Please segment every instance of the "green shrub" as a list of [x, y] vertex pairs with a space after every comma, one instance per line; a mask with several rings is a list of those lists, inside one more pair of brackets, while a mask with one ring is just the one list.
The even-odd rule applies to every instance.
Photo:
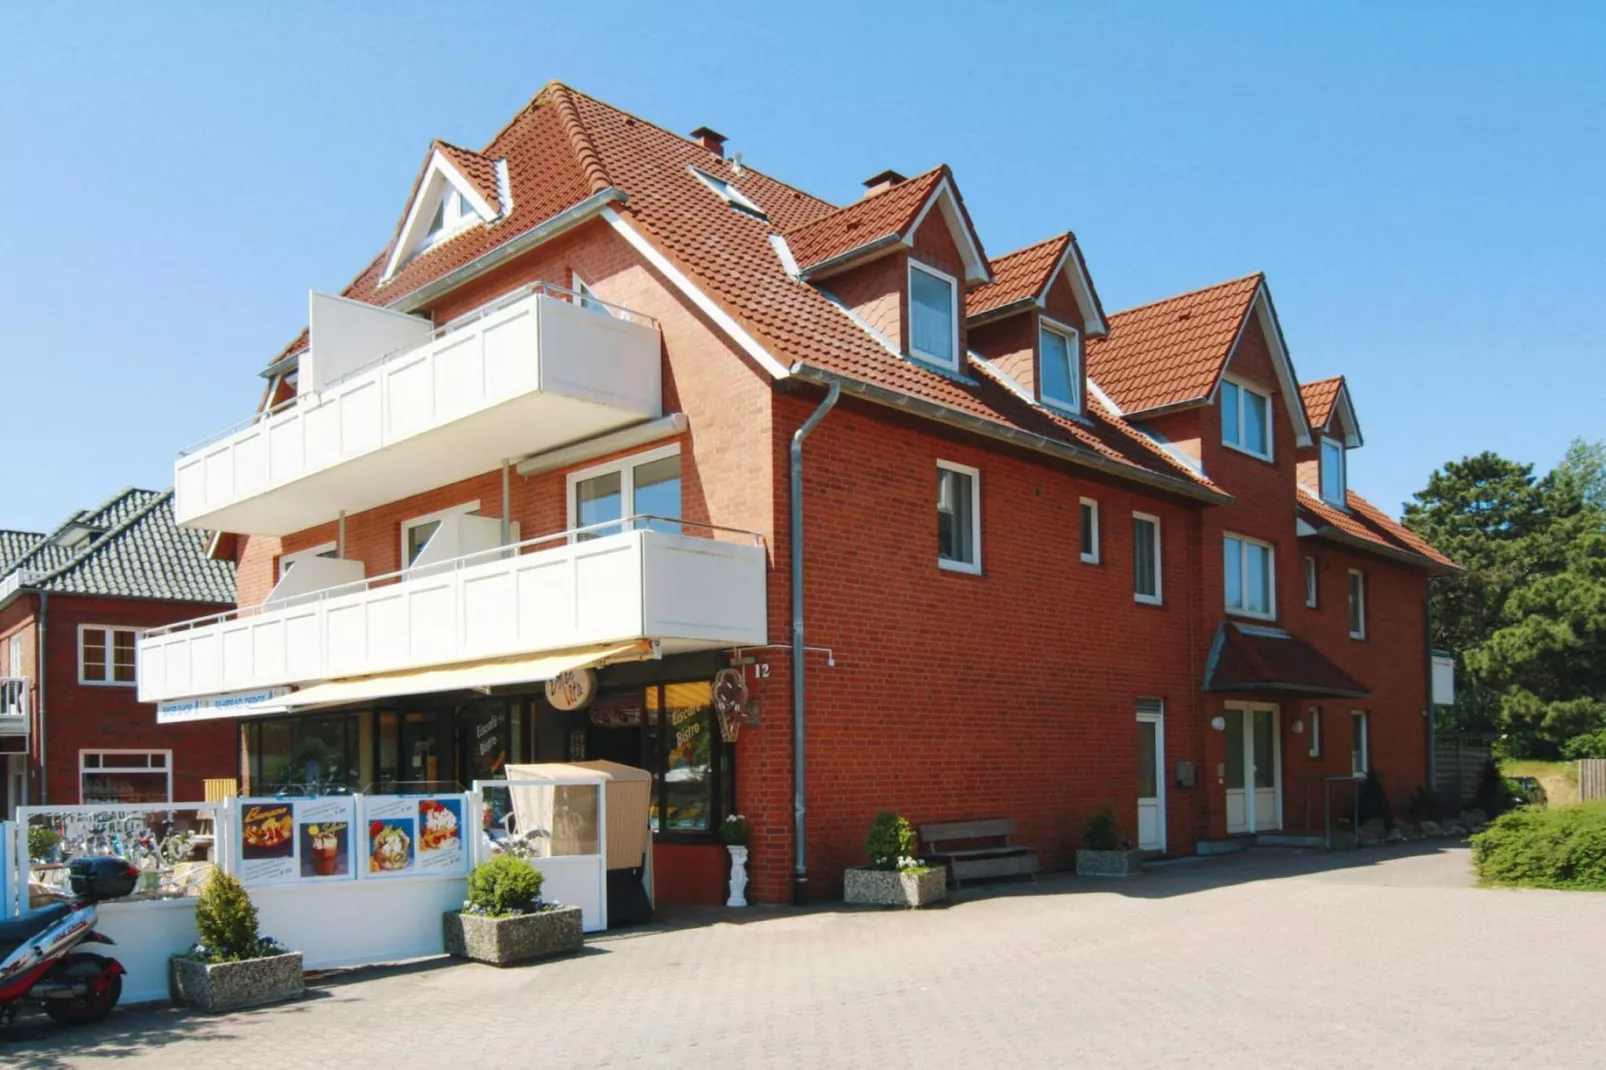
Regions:
[[745, 846], [749, 843], [751, 832], [751, 824], [745, 816], [733, 814], [726, 817], [718, 829], [719, 838], [725, 844], [731, 846]]
[[543, 874], [523, 858], [502, 854], [476, 867], [468, 878], [468, 897], [464, 912], [493, 917], [500, 917], [521, 914], [537, 909], [540, 901], [540, 892], [544, 879]]
[[1567, 741], [1562, 747], [1562, 755], [1565, 759], [1572, 760], [1599, 758], [1606, 758], [1606, 729], [1601, 729], [1594, 732], [1576, 736]]
[[1499, 817], [1487, 830], [1471, 837], [1474, 866], [1481, 880], [1493, 884], [1587, 890], [1606, 890], [1606, 803], [1592, 803], [1549, 810], [1524, 806]]
[[1523, 794], [1512, 781], [1502, 775], [1492, 758], [1484, 763], [1479, 784], [1472, 803], [1473, 807], [1482, 811], [1490, 820], [1512, 809]]
[[1120, 826], [1111, 808], [1106, 805], [1090, 817], [1085, 826], [1082, 845], [1083, 849], [1095, 851], [1114, 851], [1122, 849], [1122, 840]]
[[1369, 771], [1358, 789], [1360, 793], [1358, 804], [1360, 822], [1364, 825], [1373, 820], [1383, 820], [1385, 829], [1393, 829], [1394, 822], [1387, 794], [1376, 771]]
[[48, 860], [52, 851], [60, 841], [60, 837], [53, 829], [42, 826], [31, 826], [28, 831], [27, 838], [27, 845], [30, 860], [42, 862]]
[[193, 957], [209, 962], [231, 962], [263, 957], [282, 953], [282, 949], [271, 939], [259, 936], [257, 910], [245, 889], [237, 879], [218, 870], [209, 878], [196, 904], [196, 922], [201, 940], [193, 952]]
[[866, 850], [872, 868], [888, 870], [907, 868], [914, 858], [916, 851], [916, 834], [906, 819], [898, 814], [882, 811], [873, 818], [867, 839]]

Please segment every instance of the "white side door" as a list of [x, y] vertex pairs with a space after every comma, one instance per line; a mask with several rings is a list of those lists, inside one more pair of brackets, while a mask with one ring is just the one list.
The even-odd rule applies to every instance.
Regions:
[[1248, 733], [1251, 750], [1249, 757], [1253, 774], [1254, 788], [1252, 804], [1253, 826], [1256, 831], [1278, 829], [1282, 827], [1281, 810], [1281, 764], [1279, 722], [1279, 712], [1277, 706], [1262, 706], [1245, 711], [1249, 720]]
[[1138, 845], [1142, 850], [1165, 851], [1164, 754], [1164, 722], [1163, 705], [1157, 701], [1144, 700], [1139, 703], [1137, 715], [1138, 745]]

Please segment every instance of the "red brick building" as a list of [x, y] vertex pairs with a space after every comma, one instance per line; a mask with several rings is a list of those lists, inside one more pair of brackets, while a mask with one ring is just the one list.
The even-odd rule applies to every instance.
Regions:
[[233, 565], [209, 558], [207, 533], [177, 527], [172, 514], [172, 492], [126, 489], [97, 508], [78, 512], [48, 534], [0, 530], [0, 771], [4, 771], [0, 816], [7, 817], [20, 805], [201, 799], [203, 779], [237, 776], [237, 734], [225, 723], [165, 726], [157, 723], [153, 705], [137, 701], [135, 643], [144, 629], [231, 608], [234, 596]]
[[[238, 718], [252, 791], [317, 781], [379, 790], [450, 789], [499, 774], [501, 760], [614, 759], [654, 771], [655, 874], [661, 898], [718, 901], [726, 869], [716, 825], [738, 811], [753, 820], [750, 898], [836, 894], [874, 812], [890, 807], [920, 822], [1009, 816], [1050, 866], [1068, 861], [1090, 813], [1108, 804], [1138, 845], [1175, 856], [1244, 837], [1319, 832], [1324, 779], [1374, 767], [1398, 805], [1427, 779], [1428, 663], [1423, 616], [1427, 577], [1454, 567], [1344, 486], [1344, 454], [1362, 439], [1343, 381], [1298, 384], [1265, 282], [1259, 275], [1108, 316], [1073, 234], [989, 258], [948, 169], [875, 176], [858, 202], [839, 208], [742, 164], [708, 128], [683, 138], [555, 82], [541, 91], [481, 153], [433, 142], [388, 244], [340, 296], [312, 295], [309, 330], [270, 363], [258, 415], [181, 457], [176, 470], [179, 522], [229, 532], [216, 551], [238, 563], [240, 616], [148, 636], [140, 643], [141, 691], [173, 719]], [[754, 714], [729, 743], [712, 695], [733, 665], [745, 681]], [[541, 683], [559, 671], [594, 674], [588, 703], [558, 710]]]

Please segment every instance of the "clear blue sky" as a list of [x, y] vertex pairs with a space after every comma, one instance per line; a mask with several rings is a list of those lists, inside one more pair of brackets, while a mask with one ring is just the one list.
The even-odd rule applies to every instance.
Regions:
[[338, 290], [388, 241], [431, 137], [478, 147], [552, 77], [680, 131], [712, 124], [752, 166], [843, 203], [875, 172], [951, 163], [988, 250], [996, 255], [1068, 227], [1077, 231], [1107, 309], [1118, 309], [1259, 269], [1267, 272], [1300, 377], [1348, 374], [1368, 445], [1351, 457], [1351, 485], [1393, 512], [1440, 462], [1489, 448], [1548, 469], [1574, 436], [1606, 437], [1606, 9], [1599, 5], [1357, 4], [867, 4], [505, 4], [10, 5], [0, 12], [0, 314], [0, 407], [7, 433], [0, 526], [40, 529], [128, 484], [167, 487], [178, 449], [249, 414], [262, 384], [255, 374], [305, 323], [307, 289]]

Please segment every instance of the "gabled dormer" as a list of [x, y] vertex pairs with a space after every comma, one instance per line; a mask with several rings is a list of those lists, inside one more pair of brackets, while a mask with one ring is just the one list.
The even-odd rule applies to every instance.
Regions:
[[1101, 307], [1074, 236], [1069, 232], [992, 260], [993, 282], [973, 288], [967, 297], [966, 313], [971, 349], [985, 360], [984, 370], [1039, 405], [1066, 415], [1082, 416], [1086, 402], [1085, 346], [1088, 336], [1103, 336], [1107, 330]]
[[502, 218], [511, 210], [512, 200], [506, 160], [497, 160], [436, 140], [422, 168], [390, 252], [381, 281], [388, 282], [412, 259], [478, 226], [488, 225]]
[[1301, 399], [1315, 439], [1311, 446], [1300, 450], [1298, 472], [1299, 482], [1328, 504], [1341, 509], [1347, 508], [1347, 451], [1362, 446], [1363, 440], [1345, 379], [1339, 376], [1300, 385]]
[[969, 287], [990, 282], [992, 275], [982, 246], [946, 165], [910, 180], [890, 170], [866, 181], [866, 194], [857, 202], [782, 234], [800, 280], [816, 287], [893, 351], [915, 363], [944, 374], [966, 376], [965, 293]]

